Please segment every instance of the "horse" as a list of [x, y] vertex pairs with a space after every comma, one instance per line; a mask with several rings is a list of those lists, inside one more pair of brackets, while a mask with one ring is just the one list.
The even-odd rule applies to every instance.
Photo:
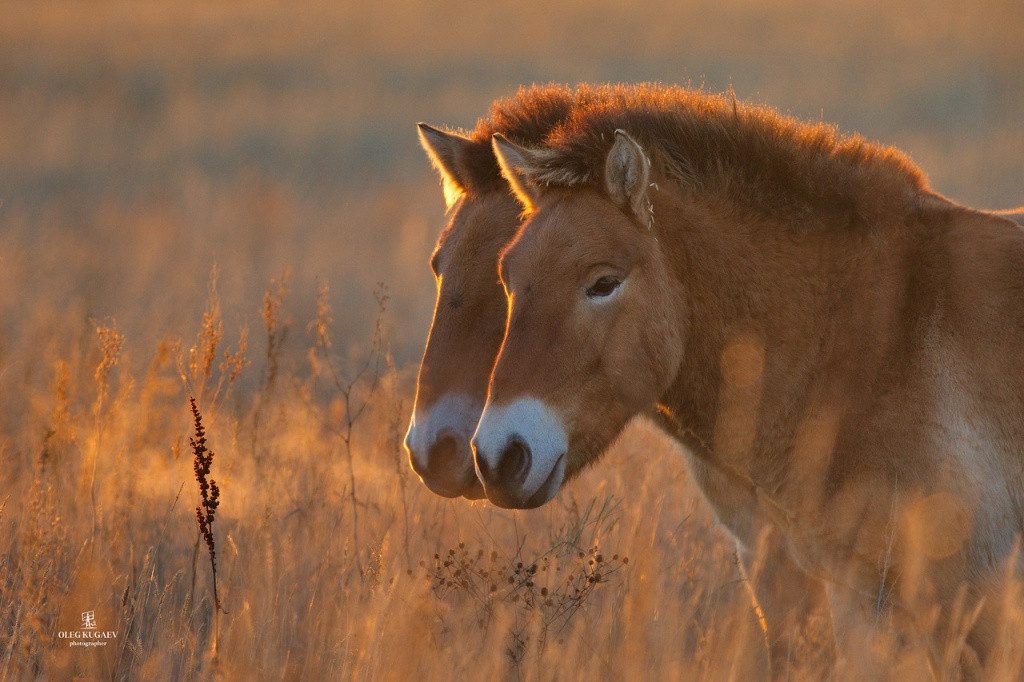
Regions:
[[1002, 210], [993, 212], [996, 215], [1011, 220], [1024, 227], [1024, 207], [1020, 207], [1015, 209]]
[[[653, 412], [683, 445], [694, 480], [748, 562], [756, 546], [773, 569], [753, 587], [767, 630], [773, 672], [791, 649], [791, 626], [812, 604], [825, 600], [885, 614], [925, 645], [937, 673], [952, 649], [964, 674], [981, 671], [997, 642], [1001, 566], [1014, 563], [1016, 540], [1024, 525], [1024, 236], [1011, 219], [956, 204], [931, 189], [924, 174], [902, 153], [821, 124], [806, 124], [726, 96], [641, 85], [577, 108], [538, 145], [525, 145], [494, 135], [495, 156], [524, 213], [524, 223], [499, 256], [499, 274], [507, 299], [507, 326], [491, 371], [486, 402], [472, 440], [476, 470], [489, 501], [506, 508], [537, 508], [598, 457], [635, 415]], [[946, 619], [936, 624], [933, 603]]]
[[433, 317], [418, 372], [413, 409], [404, 443], [413, 469], [432, 492], [447, 497], [483, 498], [483, 489], [475, 473], [469, 440], [482, 413], [490, 370], [503, 336], [506, 306], [504, 292], [497, 278], [497, 256], [519, 226], [520, 207], [502, 177], [490, 143], [496, 132], [525, 143], [539, 143], [569, 112], [576, 95], [565, 87], [532, 86], [493, 103], [488, 116], [479, 120], [474, 130], [466, 135], [418, 123], [419, 140], [441, 180], [446, 207], [446, 226], [441, 231], [429, 262], [438, 287]]

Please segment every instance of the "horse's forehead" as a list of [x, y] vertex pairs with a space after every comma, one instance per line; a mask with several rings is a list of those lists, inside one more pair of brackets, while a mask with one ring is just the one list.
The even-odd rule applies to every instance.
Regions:
[[522, 244], [516, 246], [526, 258], [535, 261], [542, 256], [544, 260], [574, 259], [579, 253], [592, 251], [603, 246], [613, 247], [619, 240], [617, 226], [619, 219], [618, 211], [600, 198], [595, 192], [562, 192], [540, 207], [523, 233]]
[[588, 188], [578, 188], [576, 189], [565, 189], [551, 193], [539, 210], [546, 213], [555, 220], [588, 221], [599, 218], [606, 204], [598, 193]]
[[551, 264], [565, 257], [566, 252], [571, 246], [571, 240], [567, 238], [570, 231], [569, 225], [551, 212], [543, 210], [533, 214], [506, 249], [503, 256], [503, 268], [523, 272], [539, 268], [550, 268]]
[[464, 197], [454, 209], [447, 226], [438, 237], [437, 249], [455, 264], [474, 262], [488, 256], [496, 259], [501, 246], [510, 239], [519, 223], [517, 204], [508, 193], [491, 192], [483, 195]]

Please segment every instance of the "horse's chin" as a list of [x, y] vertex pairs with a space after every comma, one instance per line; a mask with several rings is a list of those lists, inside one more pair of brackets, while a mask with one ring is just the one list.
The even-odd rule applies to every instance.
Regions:
[[486, 496], [483, 485], [476, 477], [474, 472], [471, 468], [462, 481], [453, 485], [443, 485], [435, 481], [430, 480], [421, 476], [420, 479], [431, 492], [441, 497], [451, 499], [460, 498], [464, 498], [471, 501], [485, 498]]

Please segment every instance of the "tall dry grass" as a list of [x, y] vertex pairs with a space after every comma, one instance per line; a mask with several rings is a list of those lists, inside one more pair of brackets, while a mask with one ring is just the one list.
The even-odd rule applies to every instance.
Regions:
[[[409, 373], [390, 368], [385, 317], [361, 355], [340, 357], [326, 338], [323, 306], [303, 337], [308, 356], [276, 357], [287, 302], [268, 306], [261, 342], [272, 355], [258, 359], [224, 345], [220, 303], [214, 287], [194, 342], [174, 338], [159, 344], [139, 379], [126, 367], [124, 338], [111, 326], [89, 330], [52, 365], [51, 379], [26, 397], [32, 409], [18, 432], [5, 434], [3, 561], [0, 565], [2, 674], [11, 677], [115, 676], [350, 677], [519, 674], [531, 676], [559, 669], [606, 674], [719, 668], [718, 655], [756, 659], [757, 637], [727, 545], [710, 527], [705, 511], [686, 487], [684, 472], [672, 459], [589, 478], [584, 495], [564, 494], [551, 508], [535, 513], [516, 513], [437, 498], [410, 479], [400, 444], [407, 406]], [[208, 508], [193, 479], [195, 466], [209, 474], [206, 447], [217, 452], [218, 507], [211, 531], [217, 545], [217, 586], [223, 607], [218, 628], [216, 598], [197, 535], [194, 507]], [[56, 633], [77, 628], [81, 611], [95, 610], [100, 627], [120, 633], [108, 646], [88, 651], [70, 648]], [[650, 458], [649, 450], [667, 448], [659, 436], [641, 425], [611, 458]], [[277, 378], [229, 401], [231, 381], [247, 374], [272, 376]], [[185, 396], [196, 393], [206, 431], [200, 432]], [[629, 488], [648, 490], [647, 500], [626, 499]], [[198, 447], [205, 453], [197, 465], [190, 455]]]
[[[378, 298], [379, 322], [370, 340], [342, 356], [325, 331], [330, 313], [321, 302], [308, 326], [289, 318], [288, 298], [272, 283], [262, 329], [251, 350], [225, 345], [221, 305], [213, 285], [194, 340], [166, 339], [152, 353], [143, 376], [135, 377], [124, 357], [135, 350], [111, 326], [83, 330], [83, 337], [56, 353], [46, 380], [23, 396], [28, 410], [19, 430], [4, 433], [3, 505], [0, 509], [0, 675], [9, 678], [135, 678], [320, 679], [561, 678], [744, 679], [765, 674], [764, 642], [731, 546], [692, 487], [675, 446], [642, 419], [631, 426], [603, 461], [541, 510], [515, 512], [433, 496], [410, 476], [400, 445], [408, 405], [409, 373], [390, 366], [385, 297]], [[838, 679], [927, 674], [925, 651], [900, 644], [885, 625], [839, 630], [848, 656], [838, 664]], [[1020, 673], [1024, 606], [1012, 600], [1003, 605], [1006, 651], [990, 671], [1001, 680]], [[828, 627], [821, 612], [791, 655], [797, 671], [808, 678], [821, 676]], [[78, 628], [82, 611], [95, 611], [99, 628], [119, 633], [107, 646], [86, 650], [69, 646], [57, 633]], [[217, 477], [216, 523], [200, 529], [217, 562], [206, 561], [195, 517], [210, 511], [211, 476]], [[282, 320], [306, 332], [292, 337], [293, 353], [280, 336]], [[249, 377], [255, 389], [232, 391]], [[188, 395], [206, 395], [190, 411]]]

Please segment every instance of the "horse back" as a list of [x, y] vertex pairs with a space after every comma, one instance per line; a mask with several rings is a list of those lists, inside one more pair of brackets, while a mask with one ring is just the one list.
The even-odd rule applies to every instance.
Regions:
[[[927, 360], [926, 375], [937, 377], [929, 403], [935, 407], [933, 416], [937, 440], [961, 452], [954, 455], [987, 493], [1010, 497], [1009, 506], [997, 505], [1012, 516], [1020, 516], [1024, 503], [1024, 311], [1024, 230], [1008, 216], [974, 210], [950, 204], [922, 212], [922, 221], [930, 237], [930, 262], [935, 265], [930, 280], [937, 301], [936, 312], [923, 346]], [[1021, 525], [1024, 530], [1024, 518], [1017, 518], [1010, 526]]]

